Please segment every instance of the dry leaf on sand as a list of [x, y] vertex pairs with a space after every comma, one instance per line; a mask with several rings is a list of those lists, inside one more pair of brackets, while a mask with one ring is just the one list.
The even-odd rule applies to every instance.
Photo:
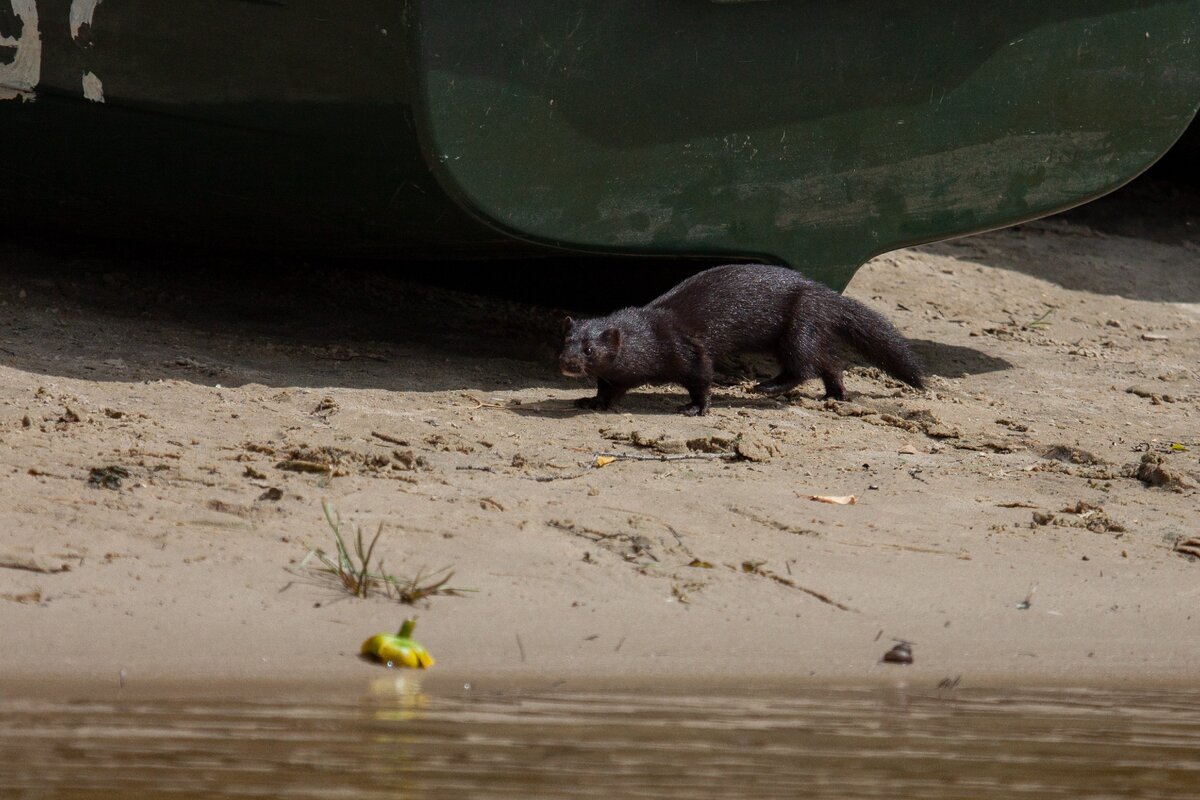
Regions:
[[814, 501], [831, 504], [842, 505], [852, 505], [856, 504], [857, 500], [856, 496], [852, 495], [846, 496], [837, 496], [811, 495], [810, 499]]

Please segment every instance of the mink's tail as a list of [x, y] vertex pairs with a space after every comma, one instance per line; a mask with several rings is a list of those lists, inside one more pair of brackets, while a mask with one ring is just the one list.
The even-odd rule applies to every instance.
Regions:
[[857, 301], [841, 295], [835, 295], [839, 301], [835, 329], [840, 337], [869, 361], [896, 378], [915, 388], [925, 388], [922, 366], [905, 338], [885, 317]]

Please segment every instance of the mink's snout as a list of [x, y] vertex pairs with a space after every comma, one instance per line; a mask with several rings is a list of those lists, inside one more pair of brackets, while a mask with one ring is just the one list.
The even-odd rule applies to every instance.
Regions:
[[586, 373], [585, 365], [581, 359], [569, 353], [564, 353], [560, 356], [559, 363], [560, 372], [567, 377], [583, 377]]

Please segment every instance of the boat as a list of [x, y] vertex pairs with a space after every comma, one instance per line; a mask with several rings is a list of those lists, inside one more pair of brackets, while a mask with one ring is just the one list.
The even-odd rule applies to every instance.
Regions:
[[527, 0], [484, 4], [473, 0], [0, 0], [0, 164], [6, 186], [0, 208], [9, 225], [267, 251], [387, 258], [498, 258], [519, 276], [519, 259], [566, 252], [757, 260], [796, 267], [840, 290], [865, 260], [889, 250], [1019, 223], [1089, 201], [1122, 185], [1152, 164], [1185, 130], [1200, 105], [1200, 0], [1089, 0], [891, 3], [884, 0]]

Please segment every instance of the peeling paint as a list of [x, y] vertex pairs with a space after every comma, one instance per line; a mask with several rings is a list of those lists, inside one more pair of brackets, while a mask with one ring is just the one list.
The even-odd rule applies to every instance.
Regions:
[[91, 26], [95, 9], [103, 0], [73, 0], [70, 8], [69, 19], [72, 39], [78, 39], [82, 25]]
[[35, 99], [34, 89], [40, 81], [42, 45], [38, 23], [38, 14], [35, 0], [8, 0], [15, 16], [22, 21], [22, 30], [19, 38], [0, 36], [0, 46], [15, 48], [15, 56], [11, 62], [0, 65], [0, 100], [20, 99], [27, 101]]
[[84, 97], [88, 100], [101, 103], [105, 102], [102, 81], [93, 73], [89, 71], [83, 74], [82, 83]]
[[[72, 39], [78, 41], [82, 30], [84, 26], [92, 27], [95, 10], [102, 0], [72, 0], [69, 13], [69, 22]], [[85, 71], [82, 77], [82, 88], [84, 97], [90, 101], [101, 103], [105, 102], [102, 80], [91, 71]]]

